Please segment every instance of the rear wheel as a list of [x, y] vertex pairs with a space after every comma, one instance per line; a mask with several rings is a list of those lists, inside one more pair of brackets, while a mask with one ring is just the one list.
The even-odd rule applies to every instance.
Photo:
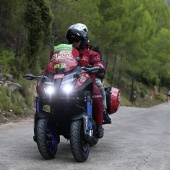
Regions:
[[84, 140], [83, 133], [84, 133], [83, 130], [82, 120], [76, 120], [71, 123], [70, 132], [70, 144], [73, 156], [74, 156], [75, 160], [79, 162], [83, 162], [88, 158], [90, 150], [90, 145]]
[[36, 124], [36, 134], [37, 144], [40, 154], [46, 159], [53, 159], [57, 152], [58, 143], [58, 139], [56, 127], [54, 123], [51, 119], [47, 118], [43, 118], [45, 119], [39, 119]]

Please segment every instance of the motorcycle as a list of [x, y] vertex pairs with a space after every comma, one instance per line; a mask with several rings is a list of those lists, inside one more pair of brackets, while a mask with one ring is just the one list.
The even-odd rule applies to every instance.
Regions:
[[[65, 50], [63, 51], [58, 51], [54, 53], [50, 61], [47, 65], [45, 73], [38, 76], [28, 73], [23, 76], [25, 79], [30, 80], [38, 79], [36, 88], [38, 96], [36, 98], [36, 111], [34, 119], [34, 140], [37, 144], [40, 154], [46, 159], [50, 159], [54, 158], [57, 152], [58, 146], [60, 142], [60, 137], [61, 135], [68, 140], [70, 140], [70, 145], [73, 156], [77, 162], [82, 162], [86, 161], [89, 155], [90, 151], [90, 147], [95, 146], [98, 142], [97, 131], [96, 133], [97, 126], [95, 121], [93, 118], [93, 114], [92, 110], [93, 102], [92, 96], [93, 86], [92, 80], [89, 75], [89, 73], [93, 73], [102, 69], [97, 67], [88, 68], [79, 66], [80, 58], [73, 55], [73, 50]], [[106, 92], [107, 102], [107, 111], [110, 115], [114, 113], [118, 110], [120, 103], [120, 90], [112, 87], [105, 88]], [[47, 105], [50, 109], [45, 109]]]

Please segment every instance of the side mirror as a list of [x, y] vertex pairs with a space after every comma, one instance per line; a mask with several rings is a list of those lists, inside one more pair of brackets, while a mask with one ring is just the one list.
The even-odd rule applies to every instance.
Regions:
[[36, 77], [35, 76], [29, 73], [27, 74], [26, 74], [22, 77], [25, 78], [27, 80], [32, 80]]

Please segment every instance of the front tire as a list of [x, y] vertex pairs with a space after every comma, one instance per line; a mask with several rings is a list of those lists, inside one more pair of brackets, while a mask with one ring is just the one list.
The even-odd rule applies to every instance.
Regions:
[[47, 118], [43, 118], [45, 119], [39, 119], [36, 124], [36, 134], [37, 144], [40, 154], [46, 159], [50, 159], [54, 158], [57, 152], [58, 144], [58, 140], [56, 127], [54, 123], [51, 119]]
[[86, 161], [89, 155], [90, 149], [90, 145], [84, 140], [83, 133], [84, 133], [83, 130], [83, 124], [82, 120], [76, 120], [71, 123], [70, 132], [70, 144], [73, 156], [74, 156], [75, 160], [79, 162], [83, 162]]

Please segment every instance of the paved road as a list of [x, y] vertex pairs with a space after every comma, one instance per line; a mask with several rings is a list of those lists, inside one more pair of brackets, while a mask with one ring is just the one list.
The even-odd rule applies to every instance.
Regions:
[[166, 103], [147, 109], [139, 108], [125, 107], [121, 106], [119, 110], [116, 114], [111, 116], [113, 124], [104, 126], [105, 130], [105, 135], [95, 147], [91, 148], [90, 156], [86, 162], [82, 163], [77, 163], [73, 158], [69, 145], [69, 141], [61, 137], [61, 142], [59, 145], [57, 156], [52, 160], [44, 160], [39, 153], [36, 144], [32, 139], [33, 133], [33, 120], [31, 119], [24, 120], [18, 123], [12, 123], [0, 126], [0, 170], [48, 170], [52, 169], [61, 170], [109, 170], [170, 170], [170, 103]]

